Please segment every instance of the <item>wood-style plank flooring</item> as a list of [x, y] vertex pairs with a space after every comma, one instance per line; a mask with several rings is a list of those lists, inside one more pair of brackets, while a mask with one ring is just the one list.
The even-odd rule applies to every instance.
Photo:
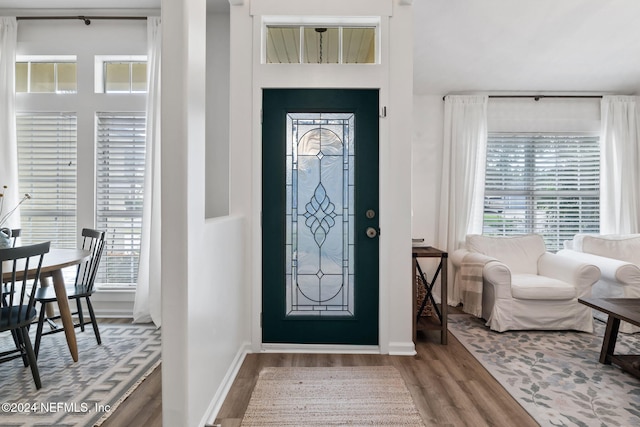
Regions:
[[[162, 427], [161, 378], [161, 370], [159, 365], [136, 389], [133, 393], [118, 406], [102, 425], [102, 427], [137, 427], [141, 426], [150, 427]], [[99, 324], [116, 323], [130, 323], [132, 319], [98, 319]]]
[[[393, 365], [400, 371], [427, 426], [514, 426], [525, 427], [539, 425], [528, 414], [457, 340], [450, 332], [446, 347], [439, 344], [439, 332], [432, 331], [418, 334], [417, 355], [412, 357], [399, 356], [351, 354], [293, 354], [267, 353], [251, 354], [246, 357], [215, 421], [223, 427], [238, 427], [242, 419], [261, 368], [267, 366], [362, 366]], [[133, 394], [120, 405], [103, 425], [107, 427], [120, 426], [161, 426], [161, 396], [160, 369], [157, 369]]]

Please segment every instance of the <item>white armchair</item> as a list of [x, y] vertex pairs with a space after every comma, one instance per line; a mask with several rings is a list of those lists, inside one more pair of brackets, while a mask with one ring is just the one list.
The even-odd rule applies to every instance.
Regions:
[[[597, 266], [601, 271], [601, 278], [593, 285], [592, 296], [603, 298], [640, 298], [640, 234], [614, 235], [599, 235], [577, 234], [572, 240], [563, 242], [565, 249], [559, 250], [558, 255], [582, 262], [586, 262]], [[635, 333], [640, 332], [640, 328], [623, 321], [620, 326], [620, 332], [629, 333]], [[600, 320], [607, 321], [607, 314], [594, 310], [593, 315]]]
[[[600, 277], [600, 271], [596, 266], [547, 252], [542, 236], [532, 234], [512, 237], [493, 237], [478, 235], [467, 235], [466, 248], [455, 251], [450, 255], [455, 271], [456, 286], [462, 289], [472, 286], [468, 282], [475, 277], [480, 281], [482, 307], [480, 317], [484, 318], [491, 329], [502, 332], [508, 330], [574, 330], [593, 332], [593, 320], [590, 308], [578, 302], [578, 298], [591, 296], [591, 287]], [[475, 266], [479, 271], [470, 275], [468, 265]]]

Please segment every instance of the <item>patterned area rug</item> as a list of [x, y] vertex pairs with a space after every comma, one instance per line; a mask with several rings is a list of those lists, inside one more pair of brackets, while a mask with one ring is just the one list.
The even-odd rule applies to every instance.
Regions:
[[[101, 324], [100, 331], [103, 345], [97, 346], [91, 325], [83, 333], [76, 329], [79, 352], [79, 362], [73, 363], [63, 333], [43, 337], [38, 362], [42, 385], [41, 390], [36, 390], [30, 370], [24, 367], [20, 358], [1, 364], [0, 389], [0, 426], [88, 426], [99, 425], [117, 406], [130, 390], [155, 368], [160, 360], [161, 348], [160, 331], [152, 325], [112, 324]], [[0, 348], [4, 349], [14, 345], [10, 336], [3, 335], [0, 339]]]
[[399, 372], [393, 366], [378, 366], [374, 367], [274, 367], [264, 368], [260, 373], [241, 425], [245, 427], [268, 426], [333, 426], [337, 425], [368, 426], [424, 426], [410, 394]]
[[[604, 329], [604, 324], [596, 320], [596, 332], [592, 334], [568, 331], [509, 331], [502, 333], [489, 330], [482, 320], [468, 315], [450, 315], [449, 320], [449, 330], [484, 366], [541, 426], [640, 426], [640, 381], [615, 366], [598, 363]], [[615, 352], [621, 354], [640, 354], [640, 335], [619, 334]]]

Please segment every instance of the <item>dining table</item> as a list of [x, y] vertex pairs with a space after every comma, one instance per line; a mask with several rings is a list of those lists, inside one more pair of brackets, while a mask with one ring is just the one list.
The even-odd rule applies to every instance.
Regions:
[[[69, 267], [80, 264], [91, 255], [90, 251], [79, 249], [51, 248], [49, 252], [44, 255], [40, 275], [40, 286], [51, 286], [51, 281], [53, 284], [58, 308], [68, 347], [74, 362], [78, 362], [78, 351], [74, 325], [65, 286], [63, 269]], [[3, 273], [2, 282], [9, 281], [11, 275], [11, 271]], [[36, 273], [36, 266], [29, 269], [29, 273]]]

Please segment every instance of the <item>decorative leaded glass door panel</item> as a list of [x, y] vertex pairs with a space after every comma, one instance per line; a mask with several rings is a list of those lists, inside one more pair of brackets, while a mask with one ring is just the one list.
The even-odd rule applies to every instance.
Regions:
[[263, 342], [291, 343], [378, 344], [378, 90], [267, 89], [263, 94]]

